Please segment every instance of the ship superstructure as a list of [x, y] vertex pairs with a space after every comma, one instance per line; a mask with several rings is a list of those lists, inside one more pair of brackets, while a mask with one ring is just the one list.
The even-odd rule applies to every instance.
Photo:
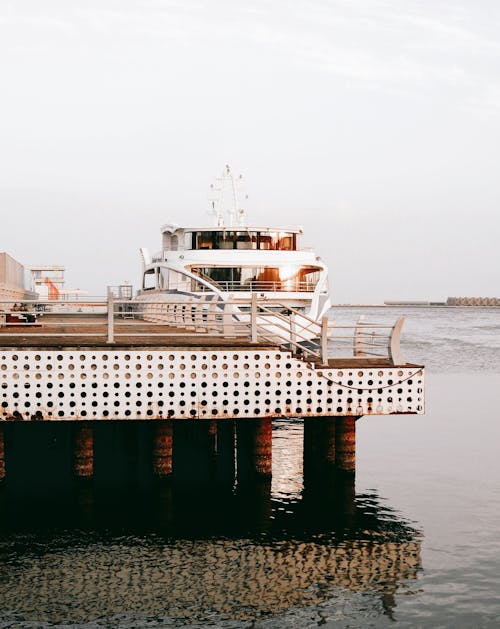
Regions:
[[184, 227], [174, 224], [162, 225], [162, 249], [151, 257], [145, 248], [141, 250], [144, 268], [140, 297], [151, 294], [171, 295], [178, 299], [180, 295], [200, 297], [208, 292], [213, 293], [223, 300], [230, 298], [244, 304], [249, 302], [253, 293], [269, 302], [300, 309], [316, 320], [322, 317], [330, 306], [327, 267], [311, 249], [301, 249], [300, 242], [303, 228], [295, 227], [247, 224], [245, 211], [239, 207], [238, 192], [242, 177], [235, 178], [228, 165], [211, 190], [211, 210], [215, 224]]

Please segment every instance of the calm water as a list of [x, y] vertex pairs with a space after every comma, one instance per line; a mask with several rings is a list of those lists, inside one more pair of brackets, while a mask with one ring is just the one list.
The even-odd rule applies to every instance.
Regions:
[[[178, 440], [196, 462], [191, 467], [183, 463], [178, 481], [160, 488], [80, 488], [69, 494], [32, 494], [24, 497], [4, 490], [0, 495], [0, 627], [138, 627], [203, 626], [272, 628], [299, 627], [430, 627], [500, 627], [500, 310], [490, 309], [424, 309], [408, 309], [403, 347], [406, 359], [427, 364], [427, 416], [371, 417], [358, 421], [358, 465], [355, 483], [322, 470], [304, 469], [302, 453], [303, 422], [275, 422], [272, 484], [239, 480], [228, 485], [200, 443], [186, 432]], [[391, 319], [403, 309], [339, 310], [334, 317], [340, 322], [353, 322], [360, 313], [370, 320]], [[220, 448], [228, 471], [232, 463], [228, 442], [221, 437]]]

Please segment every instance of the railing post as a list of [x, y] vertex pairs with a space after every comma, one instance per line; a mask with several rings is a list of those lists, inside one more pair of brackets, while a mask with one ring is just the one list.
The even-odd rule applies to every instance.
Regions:
[[328, 316], [323, 316], [321, 322], [321, 360], [323, 365], [328, 365], [328, 350], [327, 346], [328, 340]]
[[114, 336], [114, 296], [111, 290], [108, 292], [107, 309], [107, 343], [115, 343]]
[[224, 307], [222, 321], [222, 335], [228, 337], [236, 337], [235, 331], [235, 327], [233, 323], [233, 318], [232, 305], [225, 302]]
[[295, 314], [291, 312], [290, 317], [290, 339], [292, 343], [293, 347], [296, 347], [297, 342], [296, 323], [295, 318]]
[[257, 343], [258, 341], [257, 315], [257, 293], [252, 292], [251, 301], [251, 343]]
[[364, 315], [361, 315], [356, 325], [354, 332], [353, 355], [356, 356], [365, 356], [366, 354], [364, 350], [363, 330], [362, 326], [363, 326]]

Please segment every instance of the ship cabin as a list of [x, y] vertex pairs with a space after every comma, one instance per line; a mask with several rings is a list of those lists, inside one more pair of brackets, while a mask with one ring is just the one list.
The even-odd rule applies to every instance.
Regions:
[[[153, 258], [153, 262], [182, 261], [183, 267], [193, 275], [226, 292], [314, 293], [324, 267], [311, 251], [298, 249], [298, 239], [302, 232], [300, 227], [290, 228], [247, 227], [242, 226], [226, 227], [180, 228], [175, 225], [164, 225], [162, 229], [162, 251]], [[157, 289], [180, 290], [196, 293], [206, 290], [195, 280], [182, 277], [176, 271], [151, 267], [145, 272], [143, 290]]]
[[272, 228], [244, 227], [240, 226], [234, 227], [191, 228], [181, 229], [171, 225], [166, 225], [162, 229], [164, 251], [195, 250], [255, 250], [278, 251], [297, 251], [297, 236], [303, 233], [301, 228]]

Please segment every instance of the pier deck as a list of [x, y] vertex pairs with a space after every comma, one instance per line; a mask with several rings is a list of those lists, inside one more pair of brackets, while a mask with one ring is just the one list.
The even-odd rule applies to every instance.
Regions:
[[[424, 368], [404, 361], [398, 348], [402, 319], [393, 325], [359, 322], [353, 326], [332, 325], [325, 316], [319, 323], [295, 311], [275, 312], [253, 298], [248, 310], [233, 310], [231, 304], [195, 302], [144, 304], [119, 302], [107, 301], [84, 304], [31, 304], [22, 311], [6, 308], [0, 315], [0, 482], [6, 474], [10, 435], [18, 422], [72, 423], [73, 472], [78, 479], [93, 477], [93, 426], [103, 422], [139, 422], [152, 436], [151, 457], [155, 475], [162, 478], [172, 475], [173, 420], [192, 420], [209, 426], [213, 434], [217, 433], [216, 420], [251, 420], [255, 471], [267, 477], [271, 474], [272, 418], [310, 418], [315, 433], [315, 418], [322, 418], [320, 433], [314, 438], [326, 458], [344, 472], [355, 470], [355, 421], [363, 415], [416, 414], [424, 413]], [[153, 429], [146, 427], [151, 420], [155, 420]]]

